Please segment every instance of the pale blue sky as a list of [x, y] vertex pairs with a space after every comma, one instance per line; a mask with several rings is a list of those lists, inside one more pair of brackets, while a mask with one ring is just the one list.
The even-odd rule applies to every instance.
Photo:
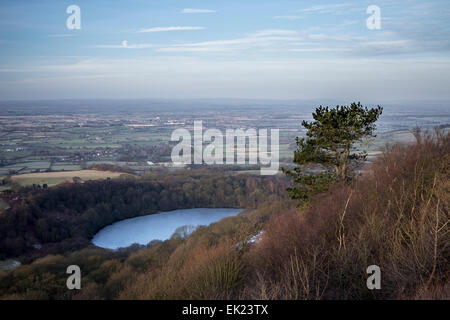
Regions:
[[[250, 0], [196, 1], [102, 0], [40, 1], [20, 0], [8, 1], [2, 0], [0, 7], [0, 99], [117, 98], [251, 98], [295, 99], [325, 98], [358, 100], [421, 99], [449, 99], [450, 95], [450, 5], [449, 0], [419, 1], [415, 0], [327, 1]], [[66, 8], [73, 3], [81, 8], [81, 30], [69, 30], [66, 26]], [[378, 5], [381, 10], [381, 30], [369, 30], [366, 26], [368, 5]]]

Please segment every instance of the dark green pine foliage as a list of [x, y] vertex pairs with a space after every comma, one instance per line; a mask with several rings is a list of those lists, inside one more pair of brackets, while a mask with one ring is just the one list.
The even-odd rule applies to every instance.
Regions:
[[309, 196], [326, 191], [333, 182], [340, 181], [349, 181], [352, 177], [355, 169], [367, 156], [367, 151], [358, 151], [354, 149], [355, 144], [360, 144], [370, 137], [376, 137], [373, 133], [376, 127], [375, 123], [382, 113], [382, 107], [371, 108], [363, 107], [359, 101], [348, 106], [338, 106], [331, 108], [321, 106], [314, 111], [312, 122], [303, 121], [301, 125], [307, 129], [306, 138], [296, 138], [297, 149], [294, 153], [294, 162], [297, 166], [292, 170], [283, 169], [286, 175], [294, 179], [295, 186], [287, 189], [291, 198], [299, 200], [301, 204], [306, 202]]

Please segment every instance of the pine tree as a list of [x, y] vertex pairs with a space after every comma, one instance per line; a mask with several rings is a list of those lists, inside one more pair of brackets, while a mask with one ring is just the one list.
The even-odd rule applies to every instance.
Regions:
[[[287, 176], [294, 179], [295, 186], [287, 189], [292, 199], [296, 199], [303, 203], [312, 195], [326, 191], [332, 183], [339, 181], [348, 182], [353, 177], [354, 169], [366, 160], [367, 152], [354, 150], [355, 144], [360, 143], [369, 138], [374, 137], [375, 123], [382, 113], [383, 108], [379, 106], [369, 109], [355, 102], [348, 106], [338, 106], [331, 108], [321, 106], [314, 111], [312, 122], [303, 121], [301, 125], [307, 129], [306, 138], [296, 138], [297, 149], [294, 153], [294, 162], [297, 166], [292, 170], [282, 169]], [[320, 171], [315, 174], [314, 169]]]

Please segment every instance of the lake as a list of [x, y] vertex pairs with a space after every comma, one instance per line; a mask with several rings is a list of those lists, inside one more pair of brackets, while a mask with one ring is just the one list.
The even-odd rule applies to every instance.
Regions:
[[123, 247], [127, 247], [135, 243], [145, 245], [154, 240], [168, 240], [178, 228], [185, 226], [189, 226], [191, 230], [195, 227], [202, 225], [208, 225], [230, 216], [235, 216], [243, 210], [241, 209], [217, 208], [197, 208], [195, 209], [185, 209], [170, 211], [133, 218], [119, 221], [100, 230], [93, 238], [92, 243], [99, 247], [111, 249], [117, 249]]

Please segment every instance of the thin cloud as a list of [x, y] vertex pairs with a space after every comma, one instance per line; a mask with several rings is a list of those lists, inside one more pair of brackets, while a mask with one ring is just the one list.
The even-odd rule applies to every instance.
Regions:
[[350, 51], [353, 49], [347, 48], [333, 48], [322, 47], [318, 48], [294, 48], [289, 51], [298, 52], [341, 52]]
[[280, 16], [275, 16], [274, 19], [278, 19], [291, 20], [297, 20], [305, 18], [303, 16], [295, 15], [282, 15]]
[[146, 29], [142, 29], [139, 31], [137, 32], [142, 33], [159, 32], [176, 31], [180, 31], [199, 30], [203, 30], [204, 28], [205, 27], [193, 26], [172, 26], [170, 27], [154, 27]]
[[309, 34], [308, 33], [307, 38], [311, 40], [322, 41], [363, 41], [367, 39], [365, 37], [355, 36], [351, 36], [343, 34], [339, 35], [330, 35], [319, 33], [321, 34]]
[[59, 38], [72, 37], [76, 35], [73, 34], [49, 34], [48, 37], [53, 38]]
[[203, 9], [194, 9], [186, 8], [181, 11], [181, 12], [186, 14], [193, 13], [215, 13], [216, 11], [217, 10]]
[[341, 4], [336, 4], [318, 5], [302, 9], [297, 10], [298, 12], [302, 12], [306, 13], [311, 12], [321, 12], [321, 13], [325, 12], [329, 12], [335, 10], [333, 9], [337, 9], [349, 6], [349, 4], [348, 3], [345, 3]]
[[374, 41], [367, 41], [362, 43], [355, 46], [354, 50], [354, 54], [359, 56], [363, 56], [370, 57], [376, 56], [395, 55], [409, 53], [418, 53], [425, 52], [429, 50], [422, 42], [420, 44], [413, 40], [409, 39], [405, 39], [403, 40], [396, 40]]
[[97, 45], [94, 47], [99, 48], [104, 48], [123, 49], [140, 49], [151, 48], [155, 47], [154, 45], [150, 44], [133, 44], [129, 45], [127, 40], [125, 40], [119, 45]]
[[267, 29], [269, 30], [265, 30], [259, 31], [259, 32], [252, 35], [252, 36], [256, 37], [275, 36], [294, 36], [298, 35], [298, 32], [293, 30], [277, 29]]
[[246, 37], [227, 40], [217, 40], [192, 43], [186, 43], [158, 49], [158, 51], [165, 52], [198, 52], [221, 51], [226, 51], [245, 50], [254, 47], [265, 48], [273, 46], [276, 42], [278, 46], [284, 43], [284, 44], [301, 41], [301, 39], [296, 31], [292, 30], [285, 30], [274, 29], [270, 30], [263, 30], [253, 34], [251, 34]]

